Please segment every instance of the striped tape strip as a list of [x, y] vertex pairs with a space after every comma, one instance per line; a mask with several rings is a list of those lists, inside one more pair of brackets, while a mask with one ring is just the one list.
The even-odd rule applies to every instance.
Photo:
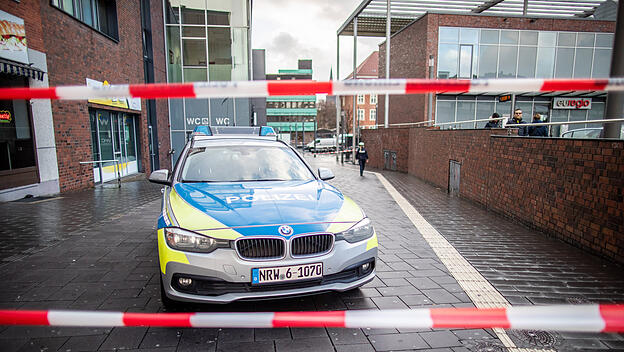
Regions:
[[465, 80], [448, 79], [442, 80], [414, 79], [392, 79], [354, 80], [319, 82], [315, 81], [251, 81], [176, 83], [164, 84], [112, 85], [98, 87], [76, 86], [67, 86], [44, 88], [0, 88], [0, 100], [19, 99], [36, 99], [40, 98], [68, 100], [79, 100], [97, 98], [117, 98], [130, 97], [151, 99], [164, 98], [212, 98], [235, 97], [261, 97], [291, 95], [308, 95], [321, 94], [340, 95], [371, 94], [412, 94], [446, 92], [450, 93], [519, 92], [574, 91], [613, 91], [624, 90], [624, 78], [611, 78], [607, 79], [487, 79]]
[[0, 310], [0, 325], [38, 325], [94, 327], [139, 326], [170, 327], [227, 328], [325, 327], [358, 328], [452, 328], [457, 329], [492, 328], [578, 332], [624, 332], [624, 305], [553, 305], [551, 306], [526, 306], [502, 308], [444, 308], [401, 310], [366, 310], [303, 312], [225, 313], [132, 313], [89, 311], [34, 311]]

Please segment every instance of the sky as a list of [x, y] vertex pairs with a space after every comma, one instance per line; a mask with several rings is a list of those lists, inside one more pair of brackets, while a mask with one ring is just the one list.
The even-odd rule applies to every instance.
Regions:
[[[336, 80], [336, 34], [338, 29], [351, 14], [362, 0], [254, 0], [252, 11], [252, 49], [266, 49], [266, 74], [278, 73], [278, 69], [296, 69], [298, 59], [313, 59], [313, 79], [321, 81], [328, 80], [331, 68]], [[340, 40], [340, 78], [344, 79], [347, 75], [353, 71], [353, 36], [342, 36]], [[357, 51], [358, 65], [374, 51], [378, 50], [378, 44], [383, 42], [385, 38], [363, 38], [358, 38]]]

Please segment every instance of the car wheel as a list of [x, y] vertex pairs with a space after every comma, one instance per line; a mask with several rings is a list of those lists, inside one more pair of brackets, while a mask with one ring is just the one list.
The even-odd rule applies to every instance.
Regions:
[[173, 300], [168, 297], [167, 296], [164, 288], [164, 284], [162, 278], [162, 276], [158, 273], [160, 277], [160, 288], [161, 302], [166, 311], [176, 311], [180, 309], [182, 305], [178, 302]]

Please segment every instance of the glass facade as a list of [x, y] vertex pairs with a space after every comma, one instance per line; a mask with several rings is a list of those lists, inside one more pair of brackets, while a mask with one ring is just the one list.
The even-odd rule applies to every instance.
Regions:
[[[241, 81], [249, 79], [249, 12], [250, 0], [164, 0], [166, 14], [165, 18], [167, 55], [167, 82]], [[173, 152], [173, 163], [177, 160], [178, 152], [182, 150], [187, 138], [195, 127], [199, 125], [226, 126], [245, 126], [250, 124], [250, 98], [222, 98], [220, 99], [169, 99], [171, 138]]]
[[610, 33], [564, 32], [469, 28], [439, 27], [438, 56], [438, 78], [581, 78], [586, 77], [599, 78], [608, 77], [614, 36]]
[[[475, 79], [480, 78], [603, 78], [609, 76], [612, 46], [614, 38], [613, 33], [570, 32], [446, 27], [439, 27], [438, 46], [438, 61], [437, 78]], [[455, 122], [489, 118], [494, 111], [506, 117], [510, 115], [511, 101], [499, 102], [496, 96], [438, 95], [436, 100], [436, 123]], [[592, 97], [592, 108], [588, 110], [564, 110], [552, 109], [552, 97], [537, 97], [516, 95], [515, 107], [523, 109], [524, 121], [530, 122], [534, 113], [541, 113], [543, 121], [582, 121], [603, 118], [605, 107], [605, 96]], [[559, 136], [568, 130], [594, 126], [590, 124], [551, 127], [551, 136]], [[486, 121], [452, 125], [445, 125], [440, 128], [483, 128]]]

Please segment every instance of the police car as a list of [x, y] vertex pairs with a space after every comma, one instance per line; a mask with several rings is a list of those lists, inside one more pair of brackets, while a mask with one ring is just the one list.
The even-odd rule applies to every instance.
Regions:
[[199, 126], [182, 152], [173, 170], [156, 170], [150, 176], [149, 181], [165, 185], [161, 212], [157, 231], [162, 300], [165, 307], [181, 302], [225, 303], [243, 299], [260, 299], [354, 289], [374, 279], [378, 243], [375, 231], [370, 221], [357, 204], [325, 181], [335, 177], [329, 169], [319, 168], [316, 173], [293, 148], [276, 138], [274, 130], [269, 127], [217, 127]]

